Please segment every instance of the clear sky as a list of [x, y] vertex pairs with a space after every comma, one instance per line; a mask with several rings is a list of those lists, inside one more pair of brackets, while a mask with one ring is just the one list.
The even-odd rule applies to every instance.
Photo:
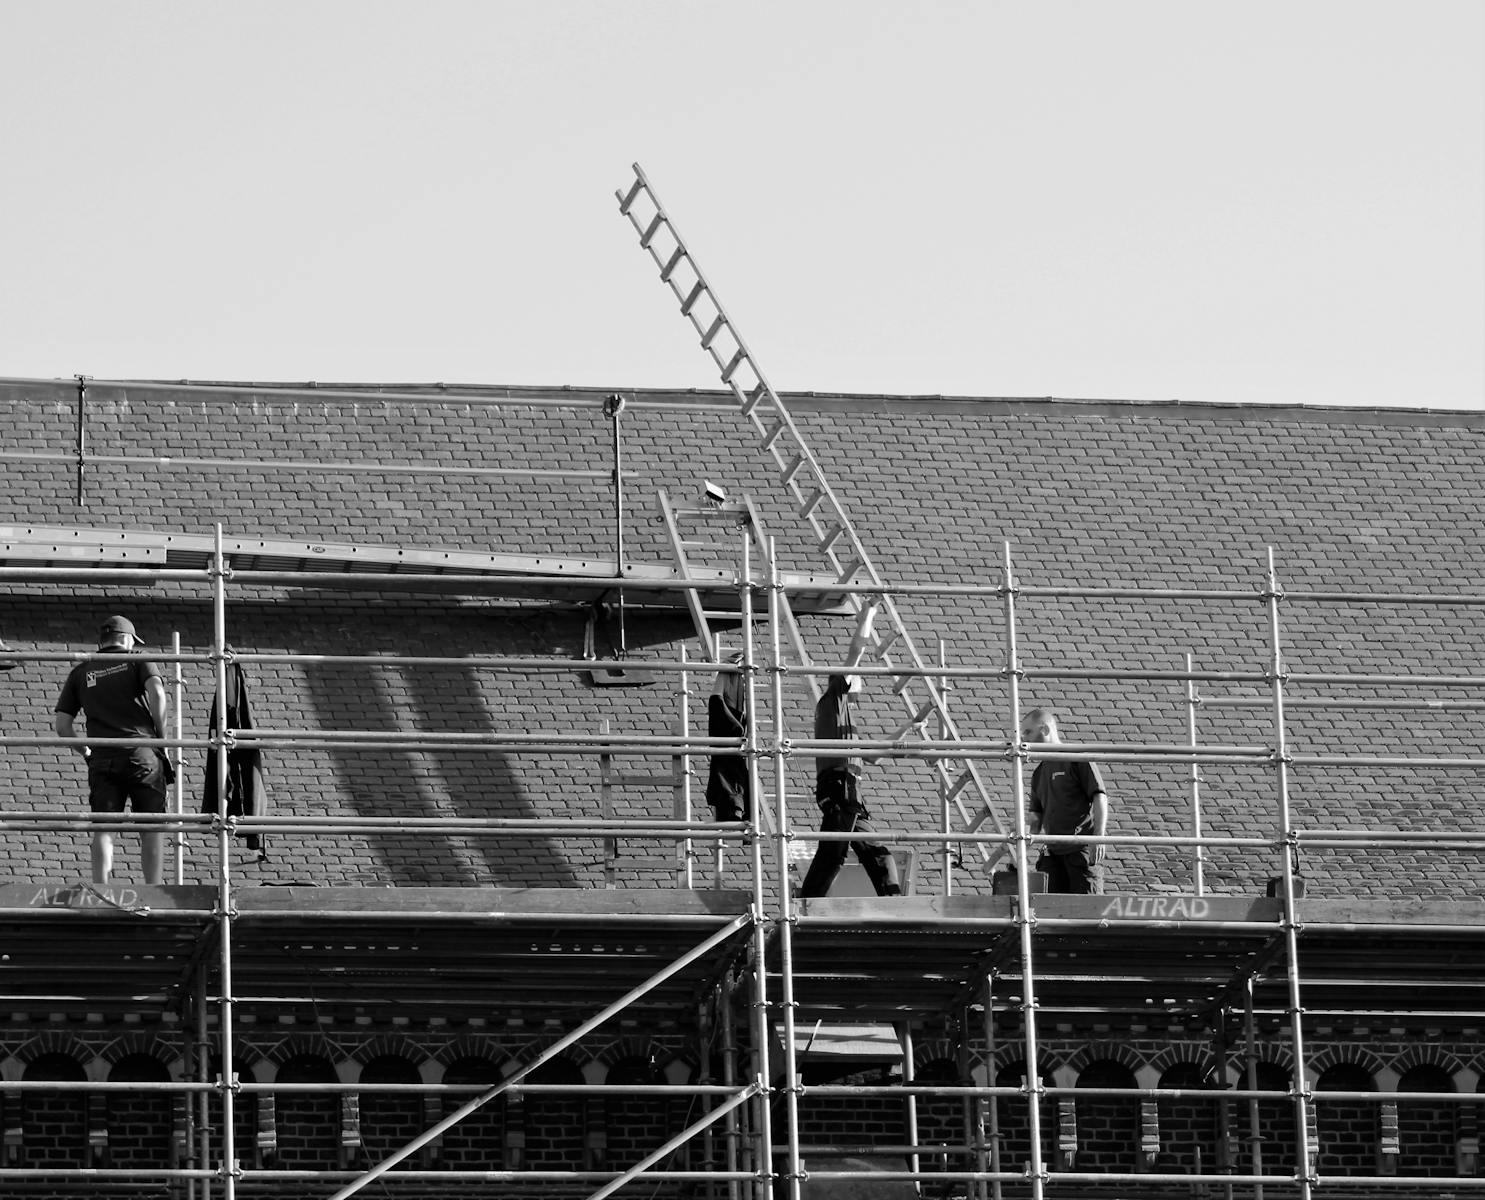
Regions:
[[0, 0], [0, 375], [713, 388], [717, 376], [613, 199], [640, 161], [771, 380], [780, 390], [1485, 408], [1485, 4], [1477, 0], [786, 0], [256, 1]]

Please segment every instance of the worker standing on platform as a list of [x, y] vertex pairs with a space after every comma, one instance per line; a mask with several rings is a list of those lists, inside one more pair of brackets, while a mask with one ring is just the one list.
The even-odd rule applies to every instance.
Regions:
[[[1109, 803], [1102, 776], [1096, 762], [1048, 758], [1038, 763], [1031, 779], [1030, 810], [1030, 835], [1074, 836], [1078, 834], [1106, 837]], [[1103, 894], [1104, 843], [1091, 844], [1061, 843], [1046, 845], [1035, 867], [1047, 875], [1049, 893]], [[1026, 744], [1058, 744], [1060, 740], [1057, 715], [1050, 709], [1034, 708], [1022, 720], [1021, 735]]]
[[[158, 666], [147, 659], [89, 658], [72, 668], [55, 705], [55, 728], [59, 737], [77, 739], [76, 751], [87, 759], [90, 809], [96, 814], [122, 813], [130, 801], [135, 813], [163, 813], [167, 811], [167, 761], [162, 750], [152, 747], [105, 746], [87, 747], [73, 725], [80, 711], [86, 716], [86, 735], [96, 738], [156, 738], [164, 735], [167, 706], [166, 692]], [[141, 642], [130, 619], [118, 615], [106, 618], [99, 633], [99, 652], [111, 655], [131, 654]], [[163, 882], [162, 832], [141, 832], [142, 867], [146, 884]], [[93, 882], [106, 885], [113, 866], [113, 838], [110, 832], [95, 832], [92, 841]]]
[[[848, 846], [856, 855], [880, 897], [902, 894], [897, 865], [886, 845], [862, 837], [851, 841], [820, 841], [799, 893], [805, 898], [826, 896], [845, 861]], [[859, 780], [862, 769], [861, 757], [818, 757], [817, 763], [816, 798], [822, 814], [821, 832], [870, 834], [870, 814], [859, 796]], [[815, 740], [852, 740], [855, 736], [851, 699], [863, 688], [860, 674], [832, 674], [815, 711]], [[872, 627], [881, 598], [871, 596], [863, 606], [846, 660], [847, 671], [857, 666], [872, 636]]]
[[[711, 757], [705, 802], [714, 810], [714, 820], [731, 822], [748, 820], [751, 812], [751, 794], [747, 759], [742, 754], [729, 752], [715, 752]], [[724, 671], [717, 673], [709, 699], [707, 736], [714, 738], [746, 738], [749, 724], [747, 709], [745, 680], [741, 671]], [[744, 655], [737, 651], [728, 658], [730, 665], [739, 666], [744, 662]]]

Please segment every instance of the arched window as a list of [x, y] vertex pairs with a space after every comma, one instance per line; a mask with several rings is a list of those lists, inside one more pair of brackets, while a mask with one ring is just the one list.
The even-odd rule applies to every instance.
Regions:
[[[87, 1165], [87, 1096], [83, 1091], [39, 1091], [23, 1093], [22, 1123], [25, 1166], [30, 1167], [81, 1167]], [[58, 1052], [49, 1052], [39, 1056], [26, 1066], [23, 1075], [25, 1081], [83, 1082], [87, 1078], [83, 1068], [72, 1056]]]
[[[1078, 1149], [1075, 1169], [1093, 1171], [1135, 1171], [1140, 1143], [1140, 1109], [1138, 1099], [1132, 1096], [1089, 1095], [1077, 1097]], [[1129, 1068], [1112, 1060], [1093, 1061], [1079, 1074], [1077, 1088], [1109, 1088], [1132, 1089], [1137, 1085]]]
[[[664, 1096], [636, 1095], [609, 1097], [604, 1106], [605, 1114], [606, 1161], [613, 1167], [622, 1168], [632, 1164], [664, 1143], [670, 1134], [672, 1115], [668, 1098]], [[659, 1066], [646, 1057], [631, 1057], [616, 1062], [607, 1074], [606, 1082], [613, 1085], [658, 1086], [666, 1082]]]
[[[993, 1097], [995, 1122], [999, 1129], [999, 1170], [1022, 1171], [1030, 1165], [1031, 1155], [1029, 1098], [1023, 1096]], [[1039, 1106], [1041, 1155], [1044, 1167], [1050, 1170], [1054, 1163], [1053, 1150], [1056, 1144], [1056, 1107], [1052, 1098], [1044, 1096]], [[1025, 1061], [1010, 1063], [999, 1070], [992, 1083], [1000, 1087], [1020, 1087], [1028, 1080]], [[1044, 1071], [1042, 1079], [1044, 1085], [1050, 1082]]]
[[[365, 1092], [360, 1095], [360, 1115], [363, 1151], [368, 1163], [379, 1162], [415, 1139], [424, 1129], [422, 1096], [418, 1094]], [[400, 1056], [388, 1054], [373, 1058], [364, 1065], [360, 1077], [362, 1084], [416, 1084], [420, 1082], [419, 1072], [413, 1063]], [[411, 1169], [419, 1166], [418, 1155], [411, 1155], [400, 1162], [394, 1169]]]
[[[340, 1113], [339, 1093], [328, 1092], [285, 1092], [276, 1094], [278, 1167], [284, 1169], [328, 1169], [339, 1165]], [[338, 1076], [332, 1064], [320, 1055], [307, 1053], [294, 1056], [282, 1063], [277, 1074], [277, 1082], [296, 1084], [335, 1084]]]
[[[1263, 1174], [1293, 1174], [1296, 1165], [1295, 1114], [1294, 1101], [1286, 1097], [1260, 1099], [1256, 1105], [1257, 1129], [1254, 1129], [1254, 1105], [1245, 1100], [1235, 1105], [1233, 1129], [1239, 1149], [1238, 1166], [1240, 1173], [1253, 1173], [1255, 1154], [1261, 1157]], [[1257, 1062], [1254, 1073], [1257, 1091], [1286, 1092], [1292, 1088], [1292, 1076], [1289, 1068], [1272, 1062]], [[1238, 1076], [1240, 1090], [1250, 1090], [1247, 1066], [1243, 1063]]]
[[[1214, 1172], [1220, 1167], [1218, 1100], [1194, 1097], [1161, 1098], [1157, 1104], [1160, 1146], [1160, 1153], [1155, 1169], [1163, 1173], [1203, 1174]], [[1198, 1063], [1186, 1062], [1173, 1065], [1161, 1075], [1158, 1085], [1161, 1089], [1198, 1090], [1210, 1087], [1211, 1072]]]
[[[586, 1170], [585, 1141], [586, 1124], [584, 1098], [576, 1092], [527, 1095], [523, 1102], [526, 1168], [532, 1170]], [[559, 1057], [549, 1061], [526, 1077], [526, 1082], [533, 1084], [581, 1084], [582, 1076], [578, 1066]]]
[[[976, 1169], [973, 1158], [967, 1151], [955, 1148], [966, 1146], [966, 1101], [958, 1097], [945, 1098], [919, 1095], [917, 1102], [918, 1144], [935, 1149], [925, 1149], [920, 1157], [924, 1171], [963, 1171]], [[973, 1082], [960, 1078], [958, 1062], [949, 1058], [938, 1058], [925, 1063], [917, 1070], [913, 1083], [922, 1086], [942, 1085], [953, 1086]]]
[[[442, 1139], [442, 1157], [448, 1168], [487, 1171], [504, 1169], [504, 1157], [506, 1099], [502, 1095], [480, 1107], [446, 1131]], [[502, 1078], [501, 1070], [488, 1059], [471, 1056], [451, 1062], [445, 1071], [443, 1083], [454, 1085], [476, 1085], [487, 1088], [498, 1084]], [[444, 1115], [452, 1114], [475, 1097], [470, 1095], [446, 1095], [443, 1099]]]
[[1318, 1169], [1328, 1174], [1344, 1176], [1371, 1176], [1375, 1174], [1380, 1110], [1377, 1103], [1354, 1100], [1326, 1100], [1319, 1094], [1328, 1091], [1376, 1091], [1376, 1084], [1370, 1072], [1355, 1063], [1338, 1063], [1325, 1070], [1316, 1082], [1315, 1117], [1319, 1147]]
[[[1399, 1151], [1397, 1169], [1399, 1175], [1441, 1177], [1456, 1174], [1456, 1141], [1458, 1134], [1458, 1106], [1447, 1101], [1399, 1100], [1398, 1105]], [[1452, 1093], [1456, 1090], [1453, 1078], [1444, 1068], [1433, 1064], [1420, 1064], [1406, 1072], [1398, 1083], [1398, 1092]]]
[[[169, 1167], [176, 1097], [164, 1090], [110, 1092], [107, 1097], [108, 1166], [112, 1168], [164, 1168]], [[121, 1058], [110, 1071], [109, 1083], [169, 1083], [169, 1071], [163, 1064], [148, 1054], [136, 1053]]]

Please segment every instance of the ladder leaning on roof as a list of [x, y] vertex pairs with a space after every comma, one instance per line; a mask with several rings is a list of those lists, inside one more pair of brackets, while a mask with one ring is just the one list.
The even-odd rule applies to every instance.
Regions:
[[[962, 741], [945, 702], [864, 545], [782, 400], [775, 392], [685, 244], [639, 164], [633, 164], [634, 178], [628, 189], [615, 192], [621, 210], [639, 234], [640, 244], [660, 269], [660, 277], [680, 303], [681, 312], [700, 335], [701, 345], [720, 370], [720, 378], [737, 400], [741, 413], [758, 432], [759, 448], [771, 455], [784, 486], [793, 496], [798, 514], [810, 525], [817, 547], [831, 565], [838, 584], [880, 585], [888, 629], [878, 633], [870, 652], [889, 669], [903, 662], [903, 673], [894, 676], [893, 689], [907, 709], [908, 720], [891, 736], [893, 741], [912, 733], [928, 739], [927, 722], [936, 715], [944, 740]], [[960, 815], [963, 833], [979, 833], [988, 823], [1002, 835], [1006, 832], [975, 759], [946, 756], [931, 759], [947, 800]], [[980, 856], [989, 865], [1005, 851], [977, 841]], [[859, 610], [861, 599], [852, 593], [851, 606]]]

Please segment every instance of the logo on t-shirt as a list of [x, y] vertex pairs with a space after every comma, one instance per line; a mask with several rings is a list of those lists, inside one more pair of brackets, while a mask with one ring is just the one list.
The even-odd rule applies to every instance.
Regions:
[[95, 668], [85, 672], [86, 686], [90, 688], [96, 686], [99, 680], [121, 672], [128, 671], [132, 665], [128, 663], [118, 663], [111, 666]]

